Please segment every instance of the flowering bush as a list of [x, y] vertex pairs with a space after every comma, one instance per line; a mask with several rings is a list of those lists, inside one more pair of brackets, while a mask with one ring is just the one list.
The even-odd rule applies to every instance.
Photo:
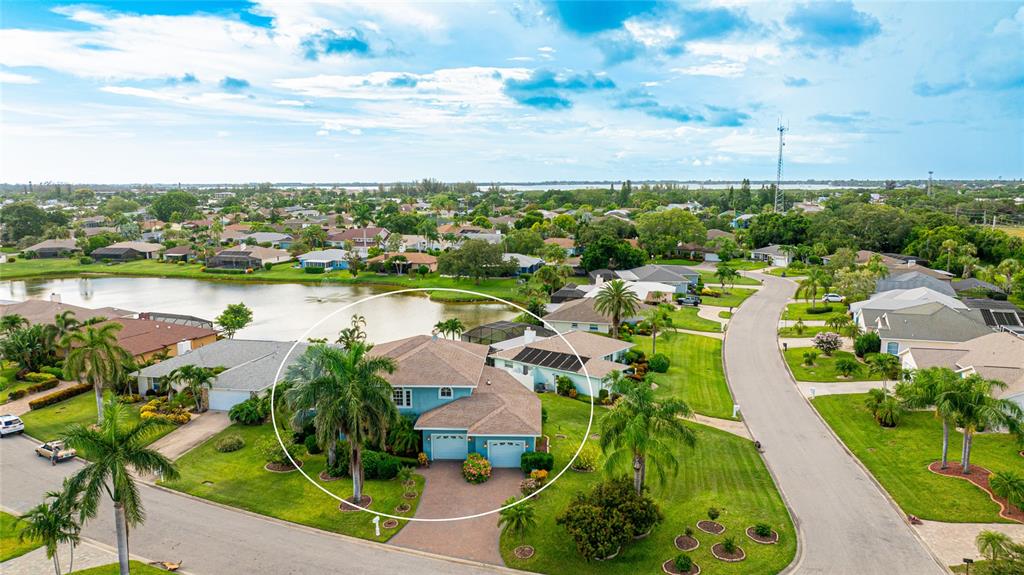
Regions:
[[545, 483], [548, 477], [549, 473], [547, 470], [541, 469], [535, 469], [530, 473], [530, 477], [536, 481], [541, 484]]
[[429, 464], [429, 460], [427, 456], [424, 452], [420, 452], [417, 456], [417, 460], [418, 464], [422, 467], [427, 467]]
[[481, 455], [477, 453], [470, 453], [463, 465], [463, 474], [465, 479], [472, 484], [480, 484], [485, 482], [490, 479], [492, 471], [491, 463]]
[[171, 405], [163, 398], [158, 398], [149, 401], [140, 408], [140, 418], [145, 420], [152, 419], [161, 422], [171, 424], [181, 425], [189, 422], [191, 416], [184, 407]]
[[532, 478], [527, 478], [522, 480], [520, 484], [520, 490], [524, 497], [532, 494], [539, 490], [542, 485], [536, 480]]
[[813, 339], [813, 345], [825, 355], [830, 356], [841, 347], [841, 339], [839, 334], [832, 332], [822, 332], [815, 335]]

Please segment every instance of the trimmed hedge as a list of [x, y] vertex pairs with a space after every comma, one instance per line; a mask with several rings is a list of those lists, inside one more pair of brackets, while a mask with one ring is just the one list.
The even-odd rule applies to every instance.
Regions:
[[20, 399], [28, 395], [28, 389], [20, 389], [10, 392], [8, 395], [8, 400], [11, 401], [15, 400]]
[[805, 310], [807, 314], [812, 315], [818, 315], [823, 314], [830, 313], [834, 310], [831, 305], [824, 305], [820, 307], [809, 307]]
[[63, 371], [61, 368], [53, 366], [44, 366], [40, 368], [40, 372], [52, 375], [58, 378], [63, 378]]
[[237, 435], [229, 435], [218, 440], [215, 445], [215, 448], [218, 452], [225, 453], [233, 452], [241, 449], [245, 444], [244, 439]]
[[526, 452], [521, 455], [521, 470], [528, 475], [531, 471], [539, 469], [549, 471], [553, 470], [554, 458], [552, 454], [543, 452]]
[[32, 410], [43, 408], [84, 393], [91, 391], [94, 386], [87, 384], [78, 384], [29, 402], [29, 408]]
[[395, 457], [389, 454], [370, 450], [364, 450], [362, 454], [362, 461], [364, 474], [366, 479], [376, 479], [387, 480], [396, 477], [401, 467], [401, 462]]
[[22, 379], [29, 382], [38, 383], [47, 382], [56, 379], [55, 375], [48, 373], [28, 372], [30, 373], [25, 374]]
[[304, 269], [304, 273], [309, 274], [321, 274], [325, 273], [325, 268], [317, 267], [306, 267], [302, 269]]
[[56, 379], [51, 379], [46, 381], [39, 383], [34, 384], [27, 387], [28, 393], [32, 394], [48, 390], [55, 388], [59, 385], [59, 381]]

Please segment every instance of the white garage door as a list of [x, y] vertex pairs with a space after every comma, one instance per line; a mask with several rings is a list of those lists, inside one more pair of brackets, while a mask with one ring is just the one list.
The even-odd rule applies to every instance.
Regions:
[[209, 395], [209, 406], [210, 410], [226, 411], [230, 410], [233, 406], [250, 398], [250, 392], [244, 391], [210, 390]]
[[432, 460], [465, 460], [468, 455], [468, 443], [466, 434], [431, 434], [431, 456]]
[[515, 441], [506, 440], [502, 441], [487, 441], [488, 460], [491, 462], [492, 467], [505, 468], [512, 468], [519, 467], [522, 453], [525, 451], [525, 441]]

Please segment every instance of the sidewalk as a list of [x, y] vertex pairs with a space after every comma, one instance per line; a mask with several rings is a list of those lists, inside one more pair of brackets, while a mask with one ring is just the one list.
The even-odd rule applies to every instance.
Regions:
[[945, 564], [950, 566], [962, 564], [962, 558], [968, 558], [981, 559], [975, 544], [975, 538], [981, 531], [988, 530], [998, 531], [1007, 534], [1015, 541], [1024, 541], [1024, 525], [1014, 524], [944, 523], [924, 520], [922, 524], [913, 527]]
[[692, 420], [700, 424], [730, 433], [743, 438], [751, 440], [753, 439], [744, 422], [711, 417], [695, 413]]
[[[53, 573], [54, 569], [52, 560], [47, 558], [44, 547], [40, 547], [26, 554], [0, 564], [0, 571], [5, 575], [38, 575], [44, 573]], [[74, 550], [74, 567], [75, 571], [116, 563], [118, 559], [115, 553], [83, 540]], [[60, 545], [57, 552], [63, 573], [68, 571], [70, 557], [70, 547], [66, 545]]]
[[[818, 396], [842, 394], [854, 394], [867, 393], [869, 390], [883, 387], [883, 382], [879, 381], [824, 382], [811, 382], [799, 381], [797, 386], [801, 393], [807, 398]], [[895, 382], [889, 381], [887, 385], [891, 391]], [[814, 391], [812, 395], [812, 387]]]

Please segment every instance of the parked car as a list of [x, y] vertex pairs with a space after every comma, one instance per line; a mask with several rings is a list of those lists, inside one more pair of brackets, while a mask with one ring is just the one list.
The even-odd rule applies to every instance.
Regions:
[[686, 295], [688, 296], [683, 296], [676, 299], [677, 305], [685, 305], [696, 306], [700, 305], [702, 300], [699, 296], [693, 295]]
[[840, 294], [832, 293], [828, 293], [823, 296], [821, 301], [825, 303], [840, 303], [844, 302], [846, 298]]
[[36, 448], [36, 452], [40, 457], [44, 457], [48, 459], [52, 459], [55, 450], [57, 453], [57, 460], [62, 461], [74, 458], [77, 454], [77, 450], [70, 448], [66, 448], [63, 441], [54, 440], [50, 442], [44, 443]]
[[0, 416], [0, 438], [15, 433], [22, 433], [24, 430], [24, 425], [21, 419], [15, 415], [5, 414]]

